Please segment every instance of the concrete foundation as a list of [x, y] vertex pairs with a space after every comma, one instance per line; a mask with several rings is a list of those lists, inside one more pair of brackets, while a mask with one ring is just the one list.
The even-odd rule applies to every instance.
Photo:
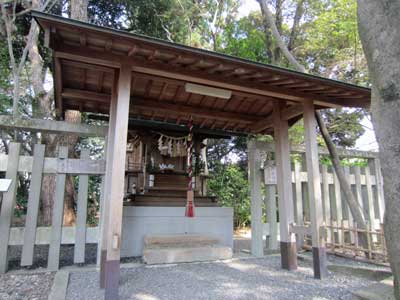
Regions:
[[[216, 237], [220, 242], [220, 246], [224, 246], [229, 248], [233, 248], [233, 209], [226, 207], [195, 207], [195, 218], [189, 218], [185, 217], [185, 207], [143, 207], [125, 206], [123, 212], [121, 257], [138, 256], [143, 256], [144, 240], [145, 236], [153, 235], [196, 234], [201, 234]], [[217, 252], [222, 251], [221, 249], [208, 249], [212, 252]]]

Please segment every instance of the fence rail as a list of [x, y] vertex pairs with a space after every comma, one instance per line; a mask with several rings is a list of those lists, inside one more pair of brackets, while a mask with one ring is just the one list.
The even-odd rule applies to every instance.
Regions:
[[[105, 171], [105, 160], [91, 160], [88, 150], [82, 149], [80, 158], [68, 158], [68, 147], [58, 147], [58, 157], [45, 157], [45, 146], [37, 143], [34, 147], [33, 157], [20, 155], [21, 144], [17, 143], [10, 143], [9, 150], [9, 155], [0, 154], [0, 172], [5, 172], [5, 178], [11, 179], [12, 183], [8, 191], [3, 193], [1, 202], [0, 219], [0, 235], [5, 242], [0, 243], [0, 273], [6, 272], [8, 265], [8, 255], [9, 245], [22, 245], [21, 266], [29, 266], [33, 264], [34, 249], [35, 245], [49, 244], [48, 265], [49, 270], [57, 270], [59, 266], [60, 248], [63, 243], [75, 244], [74, 253], [74, 263], [83, 263], [85, 259], [85, 243], [98, 242], [98, 227], [87, 227], [88, 183], [90, 175], [103, 176]], [[40, 204], [41, 187], [44, 174], [54, 174], [56, 179], [55, 198], [52, 213], [51, 227], [38, 227], [38, 219]], [[30, 186], [24, 227], [11, 227], [16, 201], [19, 173], [30, 173]], [[68, 175], [78, 176], [77, 209], [76, 227], [63, 227], [63, 220], [66, 179]]]

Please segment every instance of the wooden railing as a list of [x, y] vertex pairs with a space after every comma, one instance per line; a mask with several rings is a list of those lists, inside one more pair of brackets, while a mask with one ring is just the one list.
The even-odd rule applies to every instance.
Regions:
[[[368, 257], [385, 261], [387, 257], [386, 247], [384, 241], [382, 224], [384, 212], [383, 183], [379, 159], [376, 153], [372, 152], [339, 150], [339, 155], [350, 160], [357, 158], [362, 159], [365, 163], [360, 165], [344, 166], [344, 170], [357, 200], [364, 213], [365, 219], [368, 225], [367, 235], [369, 240], [368, 249], [361, 248], [357, 235], [361, 230], [354, 221], [345, 197], [340, 188], [340, 184], [332, 166], [320, 163], [323, 216], [326, 230], [326, 242], [329, 249], [338, 253], [347, 253], [352, 252], [354, 256], [364, 256], [369, 253]], [[308, 198], [307, 173], [305, 166], [302, 147], [292, 147], [291, 152], [297, 155], [292, 164], [292, 175], [295, 222], [300, 226], [306, 224], [310, 221], [310, 215]], [[277, 224], [276, 185], [277, 181], [274, 161], [265, 161], [262, 167], [266, 189], [266, 214], [271, 232], [277, 232]], [[267, 153], [274, 152], [274, 145], [258, 142], [257, 147], [264, 152], [265, 157], [272, 157]], [[303, 234], [297, 234], [300, 246], [307, 237]], [[320, 149], [319, 154], [327, 154], [326, 149]], [[271, 245], [278, 245], [273, 240]]]
[[[58, 147], [58, 157], [45, 157], [45, 146], [41, 144], [34, 145], [34, 156], [23, 156], [19, 155], [21, 147], [20, 143], [9, 143], [9, 155], [0, 154], [0, 172], [5, 172], [5, 177], [13, 180], [10, 188], [2, 196], [0, 215], [0, 234], [2, 241], [0, 245], [0, 273], [4, 273], [7, 269], [8, 263], [8, 245], [22, 245], [21, 266], [30, 266], [33, 262], [34, 246], [40, 244], [49, 244], [48, 265], [49, 270], [57, 270], [59, 266], [60, 248], [62, 243], [74, 244], [74, 263], [83, 263], [85, 259], [85, 246], [86, 242], [97, 243], [98, 227], [87, 227], [87, 213], [89, 176], [103, 176], [105, 169], [105, 160], [90, 160], [88, 149], [82, 149], [80, 159], [68, 158], [68, 147]], [[56, 181], [55, 196], [53, 205], [51, 227], [38, 227], [38, 220], [42, 180], [44, 175], [55, 175]], [[77, 212], [76, 225], [72, 227], [63, 227], [64, 200], [66, 179], [66, 175], [74, 175], [78, 176]], [[14, 214], [18, 184], [18, 173], [30, 174], [30, 186], [24, 227], [11, 227]]]

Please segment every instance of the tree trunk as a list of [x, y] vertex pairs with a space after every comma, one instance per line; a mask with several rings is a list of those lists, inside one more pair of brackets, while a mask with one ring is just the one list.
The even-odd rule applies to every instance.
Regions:
[[[275, 0], [275, 23], [277, 30], [280, 35], [282, 34], [282, 22], [283, 24], [282, 8], [283, 0]], [[274, 51], [274, 61], [276, 62], [280, 62], [282, 58], [282, 52], [279, 46], [277, 45], [276, 44]]]
[[279, 32], [275, 22], [272, 14], [265, 0], [258, 0], [263, 15], [265, 20], [268, 24], [271, 29], [272, 34], [277, 44], [281, 50], [283, 54], [292, 66], [297, 70], [301, 72], [306, 72], [306, 70], [304, 66], [300, 64], [297, 60], [288, 49], [283, 40]]
[[71, 0], [71, 18], [74, 19], [85, 22], [89, 21], [88, 20], [88, 10], [87, 12], [88, 6], [88, 0]]
[[[76, 215], [75, 210], [75, 204], [76, 194], [74, 185], [73, 176], [69, 175], [66, 178], [66, 183], [64, 205], [64, 225], [71, 226], [75, 224]], [[88, 19], [87, 11], [88, 5], [88, 0], [71, 0], [71, 18], [86, 22]], [[75, 157], [75, 148], [79, 140], [79, 136], [71, 134], [67, 134], [62, 137], [60, 141], [60, 145], [68, 146], [68, 156], [71, 158]], [[64, 119], [66, 122], [73, 123], [81, 123], [81, 112], [73, 110], [69, 110], [65, 112]]]
[[[319, 111], [315, 111], [316, 119], [321, 132], [331, 157], [334, 168], [337, 176], [340, 183], [340, 186], [344, 193], [352, 215], [357, 224], [358, 229], [366, 230], [367, 227], [361, 206], [360, 206], [355, 198], [350, 185], [346, 178], [346, 176], [340, 164], [340, 160], [335, 146], [331, 139], [327, 128], [321, 115]], [[366, 235], [360, 232], [358, 236], [360, 243], [364, 249], [368, 249], [368, 240]], [[366, 252], [365, 252], [366, 256], [370, 255]]]
[[266, 16], [265, 18], [264, 13], [262, 10], [263, 17], [263, 21], [264, 31], [265, 41], [266, 55], [269, 60], [272, 64], [276, 64], [275, 63], [273, 52], [271, 48], [272, 43], [272, 39], [271, 32], [268, 22], [266, 20]]
[[297, 3], [296, 9], [293, 21], [293, 25], [291, 31], [288, 46], [288, 50], [291, 51], [293, 50], [295, 41], [298, 33], [298, 29], [299, 27], [300, 21], [304, 13], [304, 9], [303, 4], [304, 0], [298, 0]]
[[358, 17], [359, 31], [363, 47], [367, 60], [372, 87], [372, 117], [378, 143], [383, 177], [385, 205], [384, 227], [385, 235], [391, 268], [394, 276], [394, 292], [396, 299], [400, 300], [400, 240], [398, 231], [400, 227], [400, 159], [399, 151], [400, 147], [400, 51], [399, 43], [400, 37], [400, 2], [393, 0], [376, 1], [372, 0], [358, 0]]
[[[66, 178], [66, 186], [64, 204], [64, 225], [72, 226], [75, 222], [76, 216], [74, 207], [75, 205], [76, 194], [73, 180], [73, 176], [69, 175]], [[68, 157], [73, 158], [75, 157], [75, 147], [79, 140], [79, 136], [72, 134], [67, 134], [62, 137], [59, 144], [68, 147]], [[79, 111], [71, 110], [67, 110], [65, 113], [65, 121], [71, 123], [81, 123], [81, 114]]]

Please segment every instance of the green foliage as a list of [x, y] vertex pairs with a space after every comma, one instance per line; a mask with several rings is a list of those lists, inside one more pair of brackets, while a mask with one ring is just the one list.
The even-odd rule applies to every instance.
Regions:
[[357, 139], [363, 135], [365, 131], [361, 123], [362, 120], [365, 114], [365, 113], [362, 109], [352, 110], [339, 108], [335, 109], [325, 110], [323, 116], [324, 120], [327, 125], [327, 128], [334, 143], [339, 146], [346, 148], [350, 147], [354, 147]]
[[219, 203], [224, 206], [234, 207], [234, 221], [235, 227], [243, 227], [250, 224], [250, 209], [249, 186], [247, 178], [247, 172], [234, 164], [227, 164], [217, 163], [211, 173], [211, 179], [208, 180], [208, 194], [217, 196]]
[[300, 45], [296, 55], [302, 57], [313, 73], [321, 74], [332, 78], [365, 85], [368, 85], [367, 67], [358, 33], [356, 0], [342, 0], [328, 1], [309, 1], [308, 14], [310, 20], [302, 25], [303, 33], [300, 38]]
[[260, 62], [270, 63], [271, 62], [266, 52], [265, 41], [265, 37], [262, 18], [260, 12], [255, 12], [246, 17], [242, 18], [236, 22], [233, 22], [227, 25], [223, 34], [224, 48], [220, 50], [227, 54]]

